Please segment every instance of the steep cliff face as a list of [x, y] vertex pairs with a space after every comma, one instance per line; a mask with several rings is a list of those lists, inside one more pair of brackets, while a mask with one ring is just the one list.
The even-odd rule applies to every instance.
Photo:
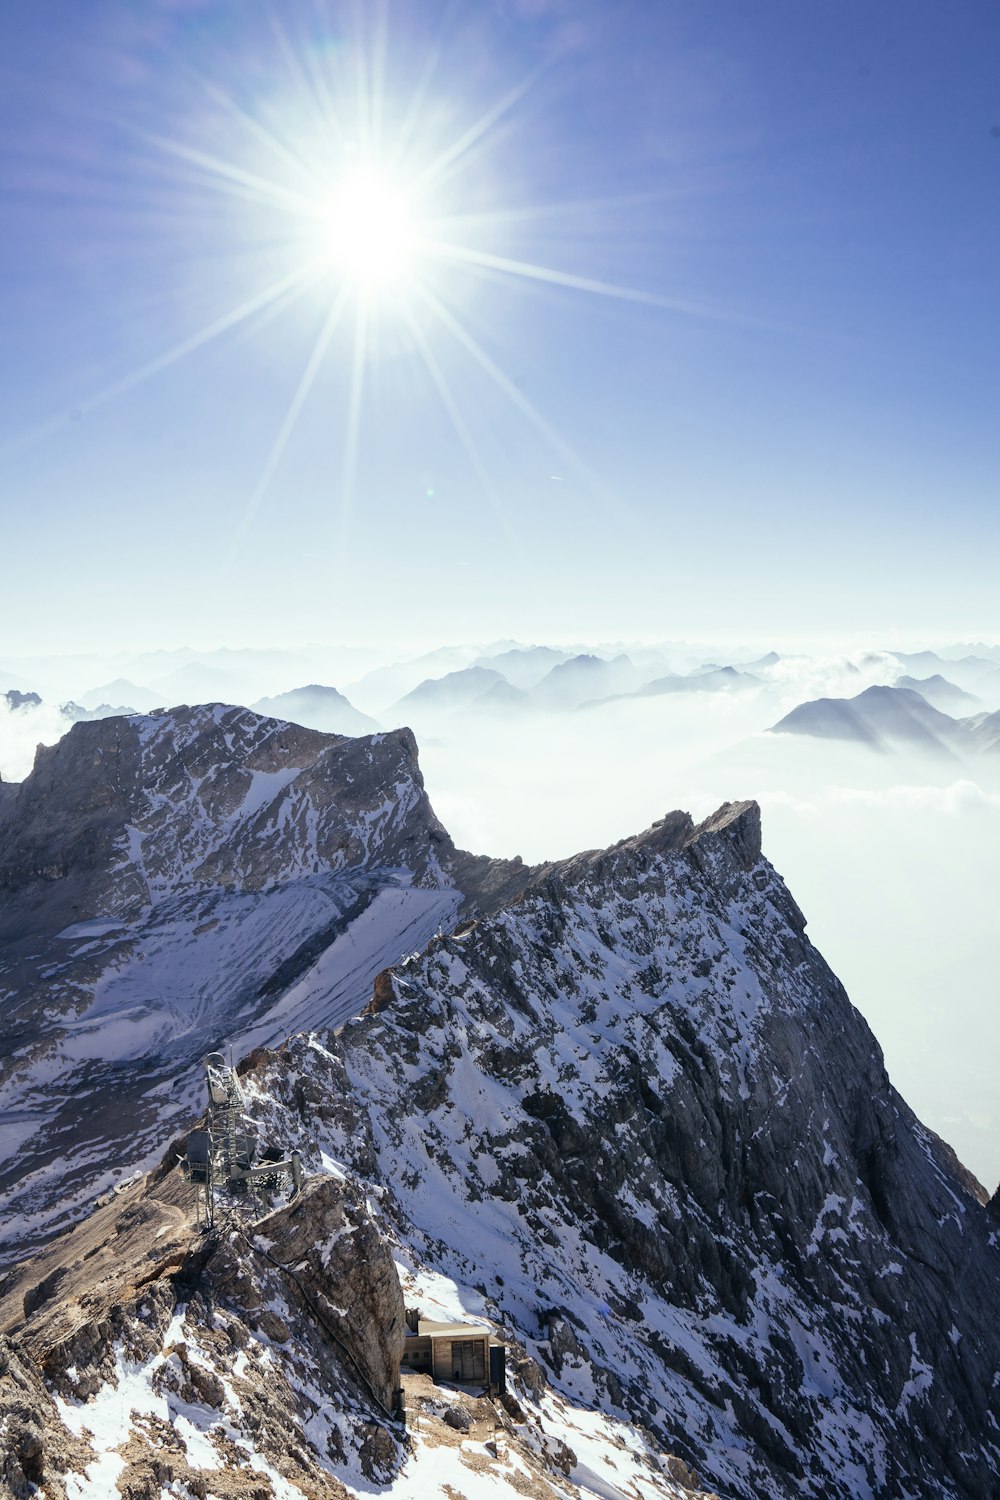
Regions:
[[76, 724], [57, 746], [39, 750], [34, 773], [0, 807], [0, 998], [5, 1022], [0, 1043], [0, 1201], [7, 1249], [39, 1243], [121, 1173], [149, 1158], [164, 1128], [195, 1109], [201, 1055], [222, 1044], [244, 1049], [311, 1025], [335, 1023], [364, 1005], [376, 973], [454, 921], [462, 908], [494, 903], [498, 894], [523, 885], [528, 873], [517, 863], [474, 859], [457, 851], [429, 805], [410, 730], [356, 739], [323, 734], [233, 708], [210, 706]]
[[328, 1046], [297, 1044], [266, 1071], [277, 1098], [293, 1089], [348, 1102], [307, 1114], [314, 1146], [350, 1162], [361, 1178], [388, 1188], [384, 1211], [414, 1263], [478, 1292], [500, 1325], [512, 1328], [566, 1397], [630, 1415], [730, 1496], [986, 1496], [1000, 1487], [999, 1339], [993, 1314], [1000, 1286], [995, 1226], [973, 1181], [892, 1090], [872, 1035], [805, 934], [802, 916], [760, 850], [757, 808], [729, 806], [696, 830], [681, 814], [610, 851], [569, 861], [501, 913], [440, 941], [379, 980], [371, 1009]]

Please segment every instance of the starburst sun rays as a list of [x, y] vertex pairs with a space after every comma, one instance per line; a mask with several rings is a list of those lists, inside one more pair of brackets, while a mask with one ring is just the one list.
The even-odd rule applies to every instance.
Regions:
[[306, 299], [316, 307], [316, 329], [303, 367], [276, 425], [243, 514], [240, 535], [250, 526], [281, 464], [321, 372], [332, 357], [341, 359], [349, 377], [341, 413], [339, 512], [343, 530], [351, 512], [364, 418], [366, 371], [376, 353], [373, 329], [393, 322], [408, 335], [410, 352], [419, 362], [487, 496], [493, 495], [490, 472], [461, 399], [447, 377], [442, 352], [447, 344], [460, 351], [560, 457], [586, 475], [586, 465], [481, 341], [473, 333], [456, 288], [490, 279], [555, 288], [697, 316], [720, 316], [710, 309], [504, 253], [503, 230], [559, 211], [551, 200], [506, 207], [477, 190], [484, 169], [538, 76], [523, 80], [473, 117], [442, 132], [430, 99], [437, 54], [431, 53], [409, 98], [403, 102], [387, 88], [387, 29], [379, 23], [367, 43], [340, 50], [335, 65], [279, 28], [276, 39], [295, 105], [283, 111], [277, 95], [248, 107], [213, 81], [197, 80], [203, 95], [231, 127], [224, 148], [209, 149], [202, 140], [147, 134], [147, 143], [200, 191], [234, 200], [267, 223], [270, 239], [283, 247], [282, 273], [193, 333], [80, 405], [81, 411], [97, 406], [249, 321], [268, 318]]

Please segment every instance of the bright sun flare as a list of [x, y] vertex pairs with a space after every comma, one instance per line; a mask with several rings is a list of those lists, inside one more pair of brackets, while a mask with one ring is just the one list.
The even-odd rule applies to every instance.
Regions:
[[[497, 230], [549, 220], [561, 205], [544, 200], [508, 210], [477, 191], [492, 149], [534, 79], [524, 79], [466, 125], [442, 136], [435, 127], [438, 115], [425, 89], [436, 60], [430, 57], [409, 102], [394, 110], [386, 83], [384, 26], [376, 36], [324, 54], [322, 62], [284, 36], [296, 87], [284, 112], [248, 107], [207, 81], [205, 88], [225, 117], [239, 125], [243, 144], [234, 156], [216, 154], [200, 142], [158, 137], [159, 148], [184, 164], [185, 174], [268, 214], [266, 242], [283, 244], [288, 258], [283, 274], [100, 393], [89, 405], [109, 399], [249, 320], [264, 319], [310, 293], [319, 297], [316, 335], [245, 508], [242, 527], [248, 528], [287, 449], [325, 360], [346, 357], [350, 385], [343, 410], [339, 512], [344, 529], [350, 516], [363, 423], [367, 374], [382, 325], [397, 324], [409, 353], [421, 363], [485, 492], [491, 492], [491, 476], [439, 346], [452, 347], [483, 375], [561, 458], [587, 473], [582, 461], [468, 326], [457, 287], [475, 287], [474, 278], [540, 284], [703, 317], [707, 309], [501, 252], [491, 238]], [[462, 185], [477, 180], [471, 208], [462, 208]], [[307, 124], [281, 128], [282, 113], [297, 121], [300, 112]]]
[[406, 194], [375, 168], [363, 167], [355, 170], [335, 188], [321, 213], [321, 255], [331, 268], [359, 280], [369, 287], [386, 288], [402, 279], [412, 262], [416, 245], [416, 227]]

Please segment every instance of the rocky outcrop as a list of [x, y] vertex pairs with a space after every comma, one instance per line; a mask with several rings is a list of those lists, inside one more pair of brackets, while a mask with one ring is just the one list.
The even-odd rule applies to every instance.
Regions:
[[385, 1481], [398, 1468], [405, 1451], [405, 1431], [394, 1414], [404, 1313], [398, 1277], [387, 1245], [355, 1188], [329, 1177], [308, 1183], [300, 1197], [254, 1223], [235, 1205], [215, 1234], [201, 1238], [191, 1221], [191, 1193], [175, 1168], [121, 1196], [56, 1244], [40, 1259], [8, 1274], [0, 1303], [0, 1428], [8, 1494], [27, 1497], [37, 1485], [55, 1500], [73, 1492], [71, 1477], [94, 1463], [110, 1464], [108, 1486], [124, 1495], [157, 1496], [176, 1481], [200, 1496], [280, 1495], [282, 1480], [323, 1498], [346, 1494], [333, 1471], [357, 1466], [372, 1482]]
[[315, 1324], [338, 1351], [341, 1360], [386, 1413], [394, 1412], [405, 1326], [405, 1309], [398, 1277], [388, 1247], [357, 1190], [344, 1179], [314, 1178], [294, 1202], [257, 1222], [251, 1235], [239, 1229], [225, 1250], [216, 1251], [204, 1267], [204, 1279], [217, 1295], [240, 1305], [251, 1323], [279, 1342], [290, 1337], [286, 1323], [263, 1305], [259, 1284], [266, 1278], [278, 1286], [285, 1300], [297, 1310], [303, 1327]]

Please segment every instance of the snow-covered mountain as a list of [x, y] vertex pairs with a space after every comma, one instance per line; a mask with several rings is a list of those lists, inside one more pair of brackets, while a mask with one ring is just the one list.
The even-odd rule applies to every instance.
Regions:
[[371, 1011], [339, 1038], [345, 1069], [371, 1120], [380, 1171], [369, 1176], [389, 1189], [398, 1231], [429, 1265], [465, 1285], [480, 1285], [567, 1396], [628, 1414], [730, 1496], [988, 1494], [996, 1486], [1000, 1461], [995, 1380], [1000, 1349], [989, 1307], [1000, 1289], [1000, 1258], [980, 1191], [946, 1148], [916, 1121], [887, 1080], [877, 1044], [805, 934], [801, 913], [760, 852], [757, 808], [728, 807], [697, 829], [681, 814], [611, 850], [564, 863], [504, 912], [440, 943], [379, 981]]
[[[8, 1448], [30, 1480], [88, 1473], [77, 1495], [158, 1472], [157, 1484], [225, 1495], [240, 1471], [262, 1497], [387, 1493], [399, 1496], [681, 1498], [700, 1480], [731, 1500], [894, 1500], [993, 1495], [1000, 1479], [1000, 1341], [994, 1315], [1000, 1280], [997, 1220], [981, 1189], [892, 1089], [872, 1035], [807, 937], [802, 913], [762, 853], [756, 805], [727, 805], [700, 826], [674, 812], [639, 837], [532, 872], [493, 896], [494, 912], [463, 922], [376, 978], [368, 1008], [336, 1034], [319, 1026], [245, 1062], [248, 1128], [302, 1155], [308, 1176], [302, 1199], [252, 1225], [235, 1200], [212, 1236], [196, 1237], [175, 1157], [8, 1278], [0, 1292], [0, 1326], [13, 1341], [0, 1351], [17, 1392]], [[408, 1433], [388, 1416], [404, 1306], [487, 1324], [509, 1347], [510, 1398], [481, 1406], [417, 1376], [404, 1380]], [[243, 730], [280, 754], [282, 729]]]
[[124, 1169], [147, 1159], [164, 1123], [191, 1110], [200, 1056], [224, 1042], [243, 1049], [355, 1013], [380, 969], [421, 944], [468, 905], [483, 905], [524, 882], [523, 866], [460, 854], [434, 815], [426, 796], [410, 731], [355, 739], [327, 735], [238, 709], [214, 706], [76, 724], [55, 747], [39, 749], [31, 776], [0, 804], [0, 985], [5, 1022], [0, 1047], [0, 1198], [7, 1255], [52, 1232]]

